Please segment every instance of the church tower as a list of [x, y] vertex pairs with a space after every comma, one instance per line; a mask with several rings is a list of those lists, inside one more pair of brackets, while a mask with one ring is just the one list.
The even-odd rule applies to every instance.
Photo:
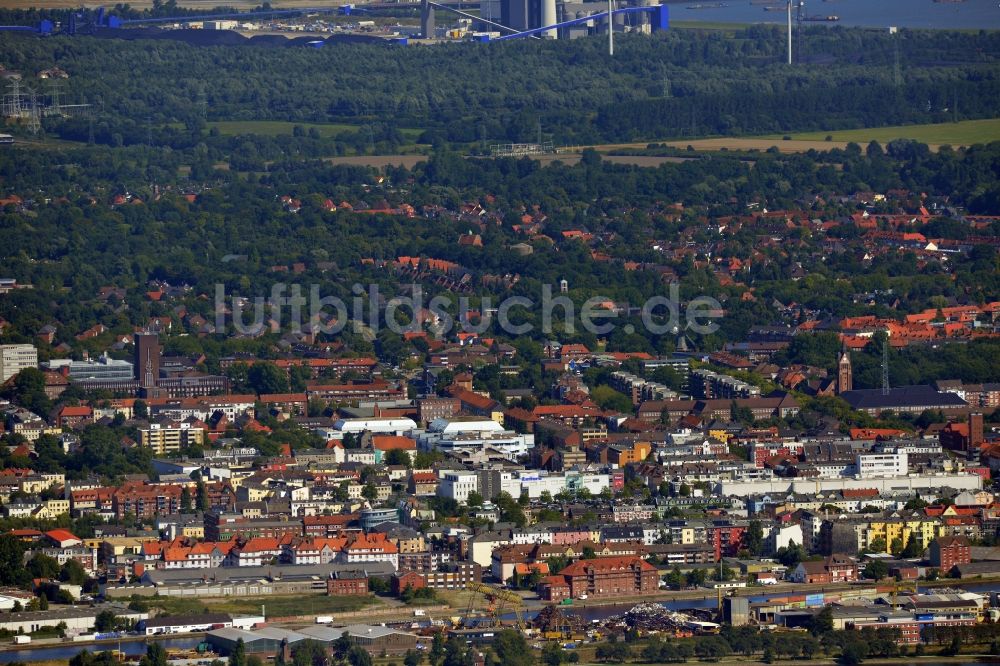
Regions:
[[852, 367], [849, 355], [846, 349], [842, 353], [838, 365], [838, 376], [837, 391], [839, 395], [847, 391], [851, 391], [853, 387], [853, 378]]

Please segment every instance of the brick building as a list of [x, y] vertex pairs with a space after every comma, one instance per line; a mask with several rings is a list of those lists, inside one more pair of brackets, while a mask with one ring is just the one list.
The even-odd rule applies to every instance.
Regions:
[[180, 486], [170, 485], [155, 485], [127, 484], [120, 487], [114, 494], [112, 498], [112, 507], [117, 519], [122, 520], [135, 517], [141, 519], [146, 519], [154, 517], [179, 513], [180, 508], [182, 490]]
[[424, 576], [414, 571], [401, 571], [391, 577], [391, 591], [394, 596], [397, 596], [408, 587], [415, 591], [427, 587]]
[[302, 520], [303, 530], [304, 536], [325, 537], [332, 537], [338, 535], [347, 528], [358, 521], [360, 514], [337, 514], [331, 515], [304, 516]]
[[335, 571], [327, 580], [327, 596], [367, 596], [369, 593], [368, 578], [364, 571]]
[[439, 418], [451, 418], [458, 414], [461, 408], [461, 404], [459, 400], [455, 398], [422, 398], [417, 401], [418, 421], [422, 423], [428, 424], [432, 421]]
[[954, 566], [971, 562], [970, 542], [966, 537], [958, 536], [942, 536], [930, 543], [929, 552], [931, 565], [937, 568], [943, 573], [949, 573]]
[[858, 570], [857, 563], [853, 558], [842, 555], [831, 555], [820, 561], [810, 561], [800, 562], [791, 575], [791, 581], [799, 583], [833, 583], [852, 582], [858, 580]]
[[303, 535], [303, 523], [300, 519], [292, 520], [285, 520], [269, 518], [256, 519], [246, 518], [239, 514], [233, 514], [214, 511], [204, 513], [204, 527], [205, 539], [209, 541], [228, 541], [237, 536], [245, 538], [263, 537], [270, 538], [280, 538], [284, 536], [296, 537]]
[[625, 595], [639, 595], [656, 593], [659, 589], [659, 575], [655, 567], [639, 557], [606, 557], [593, 559], [582, 559], [564, 568], [558, 575], [546, 577], [539, 586], [539, 593], [544, 601], [558, 601], [564, 598], [579, 598], [582, 594], [592, 598], [606, 598]]
[[748, 525], [734, 523], [727, 520], [716, 520], [706, 526], [706, 540], [713, 549], [716, 562], [726, 556], [735, 556], [743, 547], [743, 541]]

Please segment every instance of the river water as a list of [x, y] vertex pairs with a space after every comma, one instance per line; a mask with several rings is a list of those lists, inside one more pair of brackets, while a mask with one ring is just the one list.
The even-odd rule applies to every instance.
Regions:
[[[46, 647], [39, 647], [28, 649], [0, 652], [0, 665], [18, 661], [22, 662], [50, 660], [59, 660], [68, 661], [73, 657], [84, 650], [95, 653], [107, 650], [114, 650], [119, 648], [118, 644], [84, 645], [74, 644], [70, 642]], [[202, 637], [181, 637], [156, 641], [165, 648], [194, 649], [201, 641]], [[130, 656], [145, 655], [147, 647], [144, 641], [121, 641], [120, 648], [123, 653]]]
[[[805, 0], [804, 16], [838, 16], [840, 20], [834, 23], [810, 22], [803, 25], [837, 25], [885, 28], [892, 26], [912, 28], [1000, 29], [1000, 2], [996, 0], [966, 0], [958, 2], [934, 2], [930, 0]], [[754, 0], [754, 5], [748, 0], [684, 0], [680, 2], [672, 1], [669, 8], [671, 20], [752, 23], [786, 21], [786, 11], [765, 11], [764, 0]], [[773, 0], [769, 6], [784, 6], [783, 0]]]

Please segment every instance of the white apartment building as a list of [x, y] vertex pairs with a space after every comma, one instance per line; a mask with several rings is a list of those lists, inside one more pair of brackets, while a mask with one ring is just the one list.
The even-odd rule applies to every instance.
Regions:
[[348, 564], [389, 563], [394, 570], [398, 570], [398, 548], [392, 541], [375, 539], [370, 535], [362, 535], [357, 538], [343, 550], [338, 559]]
[[148, 428], [139, 428], [140, 445], [152, 449], [155, 455], [161, 455], [178, 452], [183, 448], [196, 445], [200, 446], [204, 444], [204, 429], [200, 427], [192, 427], [192, 423], [182, 422], [180, 423], [151, 423]]
[[11, 344], [9, 345], [0, 345], [0, 383], [4, 382], [24, 369], [29, 368], [37, 368], [38, 364], [37, 348], [29, 344]]
[[225, 396], [206, 396], [188, 399], [170, 399], [161, 404], [150, 404], [150, 411], [153, 416], [157, 416], [176, 421], [183, 421], [192, 417], [202, 421], [207, 421], [217, 412], [222, 412], [231, 422], [240, 416], [253, 413], [256, 399], [256, 395], [227, 395]]
[[893, 453], [860, 453], [856, 459], [856, 475], [861, 478], [894, 477], [906, 476], [908, 471], [908, 454], [904, 451]]
[[[781, 548], [788, 548], [792, 543], [803, 545], [805, 537], [801, 523], [793, 523], [785, 525], [775, 526], [770, 525], [765, 527], [765, 536], [768, 546], [769, 552], [774, 552]], [[804, 544], [807, 546], [811, 544]]]
[[337, 557], [341, 555], [341, 551], [333, 548], [328, 540], [324, 539], [315, 539], [317, 540], [306, 541], [289, 548], [290, 558], [291, 563], [295, 565], [308, 565], [325, 564], [335, 561]]
[[226, 555], [219, 547], [211, 543], [202, 543], [191, 547], [164, 551], [162, 567], [166, 569], [204, 569], [221, 567], [225, 561]]
[[263, 538], [251, 538], [243, 548], [234, 548], [227, 558], [228, 562], [238, 567], [259, 566], [267, 565], [281, 556], [282, 548], [277, 539]]
[[820, 529], [825, 516], [818, 512], [805, 512], [800, 523], [803, 535], [801, 545], [803, 545], [808, 552], [814, 552], [818, 550], [820, 543]]
[[470, 493], [478, 491], [478, 477], [476, 473], [471, 471], [445, 471], [438, 485], [437, 494], [439, 496], [453, 499], [462, 504], [466, 503]]
[[553, 531], [551, 527], [539, 526], [531, 526], [533, 527], [520, 528], [512, 531], [512, 542], [517, 545], [534, 544], [544, 544], [553, 542]]

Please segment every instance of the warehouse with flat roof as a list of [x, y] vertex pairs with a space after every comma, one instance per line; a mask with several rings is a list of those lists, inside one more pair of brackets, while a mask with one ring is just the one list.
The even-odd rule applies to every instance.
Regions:
[[229, 655], [241, 638], [247, 654], [270, 655], [279, 653], [285, 644], [294, 647], [295, 643], [308, 639], [321, 643], [328, 649], [346, 633], [351, 641], [373, 654], [401, 655], [417, 647], [418, 635], [379, 625], [353, 625], [338, 627], [319, 625], [294, 631], [270, 627], [264, 627], [251, 630], [245, 630], [233, 628], [221, 628], [209, 632], [205, 640], [218, 652], [223, 655]]

